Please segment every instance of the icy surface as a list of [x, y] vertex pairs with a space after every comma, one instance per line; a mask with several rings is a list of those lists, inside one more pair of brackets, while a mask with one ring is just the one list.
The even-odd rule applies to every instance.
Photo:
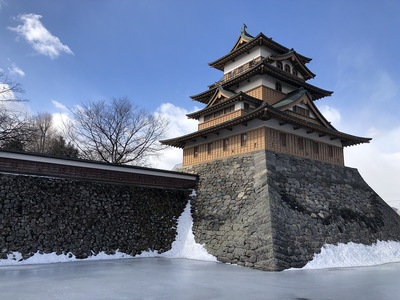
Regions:
[[337, 300], [357, 299], [368, 300], [400, 300], [400, 264], [394, 263], [371, 267], [353, 268], [341, 268], [318, 270], [304, 270], [281, 272], [265, 272], [233, 265], [184, 259], [148, 258], [135, 258], [133, 259], [122, 259], [72, 262], [61, 264], [51, 264], [6, 266], [0, 267], [0, 299], [25, 300], [97, 300], [160, 299], [189, 300], [219, 299], [240, 300], [246, 299], [259, 300], [301, 300]]

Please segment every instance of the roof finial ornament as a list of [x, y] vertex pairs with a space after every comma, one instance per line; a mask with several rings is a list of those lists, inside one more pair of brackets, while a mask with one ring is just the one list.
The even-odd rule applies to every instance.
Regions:
[[241, 34], [243, 35], [247, 35], [247, 34], [246, 30], [247, 26], [244, 22], [241, 30]]

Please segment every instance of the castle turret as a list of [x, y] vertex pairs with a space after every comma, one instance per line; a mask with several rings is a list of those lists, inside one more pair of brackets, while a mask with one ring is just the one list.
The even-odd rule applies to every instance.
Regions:
[[315, 76], [306, 65], [311, 59], [279, 44], [261, 33], [254, 37], [248, 34], [244, 26], [238, 39], [229, 53], [209, 64], [211, 67], [224, 72], [221, 80], [210, 85], [207, 90], [191, 97], [194, 100], [204, 104], [204, 108], [187, 116], [199, 121], [198, 131], [179, 137], [162, 141], [165, 144], [183, 149], [183, 163], [184, 167], [260, 150], [269, 150], [313, 159], [344, 166], [343, 147], [369, 142], [369, 138], [359, 137], [338, 131], [324, 117], [313, 102], [333, 93], [312, 85], [307, 81]]

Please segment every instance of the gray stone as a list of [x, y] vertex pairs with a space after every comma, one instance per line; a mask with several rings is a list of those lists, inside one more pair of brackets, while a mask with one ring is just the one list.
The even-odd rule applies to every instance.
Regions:
[[[208, 251], [222, 261], [244, 265], [263, 270], [281, 270], [286, 268], [303, 266], [313, 258], [314, 253], [319, 253], [325, 243], [343, 243], [352, 242], [368, 244], [374, 243], [378, 240], [400, 240], [400, 218], [365, 182], [356, 169], [328, 164], [317, 161], [266, 151], [260, 151], [243, 155], [185, 168], [182, 171], [199, 174], [199, 182], [197, 200], [193, 204], [193, 229], [196, 241], [204, 245]], [[219, 199], [224, 199], [226, 195], [235, 200], [226, 205], [215, 207]], [[217, 220], [219, 226], [208, 227], [208, 220]], [[221, 185], [215, 178], [224, 178], [225, 185]], [[234, 164], [235, 172], [229, 173]], [[247, 196], [244, 200], [244, 190]]]
[[0, 220], [0, 247], [3, 259], [10, 251], [19, 251], [25, 260], [37, 251], [45, 253], [55, 252], [66, 253], [70, 252], [80, 258], [84, 258], [92, 254], [96, 254], [104, 250], [111, 253], [117, 250], [133, 255], [149, 250], [167, 251], [176, 237], [176, 222], [188, 201], [190, 190], [146, 188], [142, 187], [51, 178], [31, 176], [22, 176], [7, 174], [0, 174], [0, 204], [2, 208]]

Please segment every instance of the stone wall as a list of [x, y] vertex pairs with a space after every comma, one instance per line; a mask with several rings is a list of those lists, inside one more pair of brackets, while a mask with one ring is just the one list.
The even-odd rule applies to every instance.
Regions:
[[132, 255], [140, 254], [142, 251], [155, 250], [162, 252], [168, 250], [175, 239], [177, 220], [184, 208], [189, 198], [190, 190], [146, 187], [107, 183], [100, 183], [57, 178], [15, 175], [2, 173], [0, 179], [0, 258], [6, 258], [7, 254], [13, 251], [21, 252], [25, 259], [38, 251], [42, 253], [72, 253], [81, 259], [100, 252], [113, 253], [117, 250]]
[[267, 270], [280, 270], [292, 267], [302, 267], [313, 258], [314, 253], [318, 253], [326, 242], [331, 244], [352, 242], [370, 244], [380, 240], [400, 240], [400, 218], [365, 182], [356, 169], [333, 165], [316, 161], [268, 151], [262, 151], [185, 168], [184, 171], [196, 173], [200, 176], [197, 198], [192, 204], [194, 224], [193, 229], [197, 243], [204, 243], [207, 250], [221, 261]]

